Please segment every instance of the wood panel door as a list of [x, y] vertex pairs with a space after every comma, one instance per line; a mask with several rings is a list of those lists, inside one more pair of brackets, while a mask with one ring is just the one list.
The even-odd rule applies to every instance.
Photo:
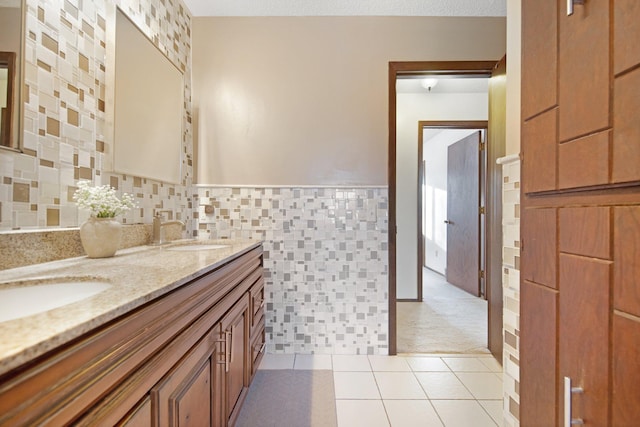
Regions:
[[480, 154], [481, 132], [479, 131], [464, 138], [448, 147], [447, 192], [447, 260], [446, 278], [448, 282], [475, 296], [480, 296], [480, 215], [479, 211], [480, 201]]
[[158, 420], [153, 425], [172, 427], [207, 426], [215, 427], [223, 424], [221, 407], [223, 386], [219, 365], [218, 339], [221, 327], [217, 326], [204, 337], [151, 391], [151, 403]]
[[[524, 0], [523, 8], [523, 67], [543, 57], [556, 55], [558, 98], [556, 104], [543, 103], [535, 97], [522, 96], [522, 161], [520, 393], [520, 421], [522, 426], [561, 425], [580, 420], [587, 425], [629, 426], [638, 424], [640, 412], [640, 362], [637, 356], [640, 342], [640, 204], [640, 55], [636, 34], [640, 34], [640, 2], [633, 0], [590, 0], [574, 5], [574, 14], [567, 15], [567, 0], [548, 1]], [[559, 11], [554, 22], [539, 27], [544, 34], [537, 36], [526, 29], [553, 16], [553, 7]], [[532, 93], [546, 88], [545, 84], [529, 76], [522, 86]]]
[[250, 378], [249, 334], [250, 328], [249, 303], [250, 296], [248, 292], [221, 321], [222, 337], [225, 342], [225, 399], [224, 407], [228, 423], [233, 426], [249, 386]]

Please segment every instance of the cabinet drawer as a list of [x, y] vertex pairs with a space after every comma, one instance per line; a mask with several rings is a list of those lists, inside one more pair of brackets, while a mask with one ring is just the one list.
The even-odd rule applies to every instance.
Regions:
[[262, 325], [258, 333], [252, 337], [251, 348], [251, 378], [252, 380], [258, 368], [265, 351], [266, 346], [265, 331], [264, 325]]
[[250, 291], [251, 297], [251, 327], [252, 335], [256, 328], [260, 326], [264, 317], [264, 308], [265, 304], [264, 293], [264, 281], [261, 276], [258, 281], [253, 285]]

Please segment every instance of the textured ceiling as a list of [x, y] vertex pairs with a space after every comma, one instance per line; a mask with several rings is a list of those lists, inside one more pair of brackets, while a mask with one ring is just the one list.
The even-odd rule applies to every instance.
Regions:
[[187, 6], [194, 16], [506, 16], [506, 0], [184, 0]]

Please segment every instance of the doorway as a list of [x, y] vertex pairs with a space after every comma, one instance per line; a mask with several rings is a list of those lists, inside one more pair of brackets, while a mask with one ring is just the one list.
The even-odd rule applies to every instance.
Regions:
[[[470, 62], [406, 62], [389, 64], [389, 189], [389, 354], [397, 354], [397, 301], [405, 300], [402, 295], [398, 298], [397, 276], [398, 272], [397, 257], [397, 241], [398, 225], [396, 163], [397, 123], [398, 119], [396, 89], [396, 81], [399, 76], [444, 76], [456, 78], [471, 77], [491, 77], [496, 65], [494, 61], [474, 61]], [[484, 276], [486, 283], [486, 293], [490, 302], [501, 298], [501, 238], [501, 215], [501, 201], [500, 197], [501, 177], [496, 171], [495, 159], [503, 155], [504, 149], [504, 139], [496, 141], [491, 140], [491, 130], [489, 130], [490, 139], [487, 148], [487, 190], [486, 211], [494, 213], [486, 224], [487, 242], [484, 249], [488, 260]], [[489, 348], [496, 358], [501, 359], [502, 347], [502, 305], [489, 308], [488, 325], [499, 325], [493, 336], [489, 333]], [[422, 250], [417, 255], [418, 276], [422, 276]], [[402, 225], [405, 218], [400, 218]]]
[[[420, 121], [418, 128], [417, 158], [418, 162], [418, 205], [422, 213], [418, 219], [419, 253], [418, 301], [398, 301], [397, 349], [401, 353], [487, 353], [487, 305], [483, 281], [477, 271], [484, 268], [484, 216], [479, 208], [484, 204], [485, 162], [486, 150], [482, 149], [486, 139], [487, 125], [486, 121]], [[467, 102], [485, 106], [480, 112], [486, 114], [488, 83], [486, 79], [475, 79], [476, 98], [467, 95]], [[443, 95], [456, 93], [460, 89], [451, 87]], [[465, 91], [469, 91], [469, 83], [465, 83]], [[399, 109], [403, 108], [401, 99]]]

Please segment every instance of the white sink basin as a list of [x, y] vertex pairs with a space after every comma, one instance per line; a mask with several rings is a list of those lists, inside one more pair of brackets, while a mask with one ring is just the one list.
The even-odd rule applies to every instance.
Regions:
[[105, 290], [111, 286], [108, 282], [100, 279], [83, 277], [73, 278], [67, 277], [63, 278], [51, 278], [39, 280], [0, 283], [0, 322], [26, 317], [64, 306], [93, 296]]
[[186, 244], [184, 245], [173, 246], [166, 249], [168, 250], [175, 251], [193, 251], [214, 250], [221, 249], [229, 247], [229, 245], [209, 244]]

